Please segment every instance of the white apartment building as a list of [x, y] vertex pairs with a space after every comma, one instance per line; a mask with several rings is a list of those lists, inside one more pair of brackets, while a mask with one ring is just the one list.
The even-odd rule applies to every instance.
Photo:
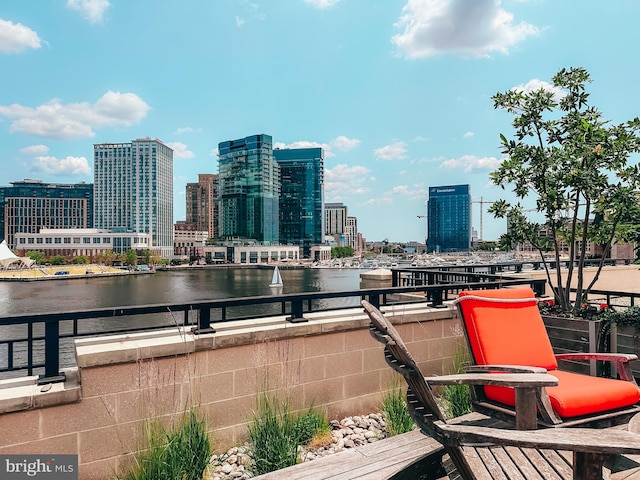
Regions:
[[141, 138], [128, 143], [103, 143], [94, 145], [94, 227], [114, 231], [144, 233], [151, 234], [153, 250], [159, 252], [162, 257], [169, 258], [173, 255], [174, 248], [173, 229], [173, 150], [157, 139]]

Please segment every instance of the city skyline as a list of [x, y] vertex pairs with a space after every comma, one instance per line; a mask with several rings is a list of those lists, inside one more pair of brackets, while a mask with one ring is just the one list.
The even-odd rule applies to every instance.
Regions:
[[506, 230], [506, 222], [494, 220], [486, 211], [487, 202], [513, 196], [490, 184], [488, 175], [500, 162], [499, 133], [511, 136], [510, 116], [493, 108], [491, 95], [512, 88], [541, 86], [561, 67], [584, 66], [592, 76], [591, 101], [615, 124], [636, 117], [639, 93], [635, 87], [640, 67], [630, 60], [635, 52], [629, 38], [640, 3], [629, 0], [615, 2], [528, 0], [475, 0], [472, 6], [460, 0], [294, 0], [283, 2], [188, 0], [160, 5], [148, 1], [74, 0], [41, 3], [36, 10], [21, 0], [6, 0], [0, 8], [0, 60], [6, 73], [0, 95], [0, 186], [30, 178], [52, 183], [92, 182], [93, 144], [147, 137], [159, 138], [174, 150], [173, 220], [185, 220], [185, 189], [203, 173], [218, 174], [217, 146], [221, 141], [259, 134], [271, 135], [274, 148], [323, 148], [325, 152], [325, 203], [345, 203], [367, 240], [424, 241], [426, 204], [429, 185], [471, 185], [473, 229], [480, 231], [480, 209], [483, 205], [483, 238], [490, 241]]

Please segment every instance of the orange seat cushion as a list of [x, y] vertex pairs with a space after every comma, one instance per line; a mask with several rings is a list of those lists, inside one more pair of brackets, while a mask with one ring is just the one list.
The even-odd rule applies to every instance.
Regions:
[[[475, 363], [481, 365], [499, 364], [536, 366], [552, 370], [557, 369], [557, 362], [536, 302], [531, 300], [535, 298], [531, 288], [503, 289], [461, 292], [459, 297], [483, 297], [489, 300], [469, 298], [460, 301], [460, 307], [471, 350]], [[511, 299], [523, 299], [523, 302], [494, 302], [490, 298]]]
[[[555, 370], [547, 373], [558, 378], [559, 385], [546, 388], [553, 408], [557, 415], [564, 419], [597, 413], [632, 405], [640, 401], [640, 390], [634, 383], [609, 378], [595, 377], [569, 372]], [[511, 406], [515, 406], [515, 394], [512, 388], [486, 386], [485, 391], [487, 398]]]

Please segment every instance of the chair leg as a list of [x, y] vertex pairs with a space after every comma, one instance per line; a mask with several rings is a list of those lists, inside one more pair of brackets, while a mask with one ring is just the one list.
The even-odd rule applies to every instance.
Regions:
[[605, 461], [610, 455], [597, 453], [574, 452], [573, 456], [574, 462], [573, 466], [574, 470], [573, 475], [573, 480], [603, 480], [603, 466]]

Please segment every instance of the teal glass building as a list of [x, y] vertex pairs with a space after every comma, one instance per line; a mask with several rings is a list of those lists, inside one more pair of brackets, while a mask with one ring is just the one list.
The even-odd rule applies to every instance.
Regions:
[[226, 240], [253, 240], [267, 244], [279, 243], [279, 211], [280, 179], [278, 165], [273, 155], [272, 137], [264, 134], [258, 134], [235, 140], [221, 142], [218, 146], [219, 164], [219, 237]]
[[318, 245], [322, 243], [324, 235], [324, 153], [322, 148], [303, 148], [301, 149], [274, 149], [274, 156], [280, 168], [281, 190], [279, 205], [280, 243], [302, 246], [302, 258], [311, 258], [311, 245]]
[[427, 208], [428, 228], [427, 251], [431, 253], [469, 251], [471, 238], [471, 198], [469, 185], [455, 185], [451, 186], [443, 186], [429, 187], [429, 195]]

